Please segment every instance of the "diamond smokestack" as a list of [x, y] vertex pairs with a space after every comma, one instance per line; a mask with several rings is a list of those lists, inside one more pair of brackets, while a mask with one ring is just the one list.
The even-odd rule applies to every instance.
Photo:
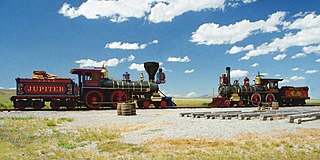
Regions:
[[149, 79], [150, 82], [154, 82], [155, 76], [156, 73], [159, 67], [159, 63], [157, 62], [145, 62], [144, 65], [144, 67], [147, 73], [148, 73]]

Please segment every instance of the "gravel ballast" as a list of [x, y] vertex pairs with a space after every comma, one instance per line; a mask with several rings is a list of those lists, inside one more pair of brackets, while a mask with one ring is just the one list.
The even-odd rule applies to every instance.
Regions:
[[[65, 123], [59, 128], [66, 129], [79, 129], [93, 127], [104, 127], [122, 129], [122, 141], [128, 143], [139, 144], [148, 142], [157, 139], [167, 139], [188, 138], [199, 139], [203, 138], [208, 139], [232, 139], [242, 134], [255, 133], [272, 134], [276, 131], [281, 131], [294, 132], [298, 129], [305, 128], [315, 128], [320, 130], [320, 120], [311, 121], [300, 124], [289, 123], [288, 119], [284, 119], [272, 121], [262, 121], [258, 119], [248, 120], [243, 120], [233, 119], [229, 120], [181, 117], [179, 113], [186, 112], [204, 112], [227, 111], [235, 110], [248, 111], [252, 111], [257, 108], [213, 108], [211, 109], [159, 109], [137, 110], [137, 116], [118, 116], [116, 110], [81, 111], [26, 111], [0, 112], [0, 117], [33, 117], [54, 119], [59, 118], [73, 118], [72, 122]], [[320, 106], [315, 107], [299, 107], [281, 108], [280, 110], [315, 109], [320, 110]], [[126, 128], [132, 128], [127, 130]]]

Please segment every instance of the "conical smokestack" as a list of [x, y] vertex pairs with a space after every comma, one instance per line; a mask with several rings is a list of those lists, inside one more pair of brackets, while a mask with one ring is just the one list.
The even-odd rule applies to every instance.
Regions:
[[157, 62], [145, 62], [144, 65], [144, 67], [147, 73], [148, 73], [149, 79], [150, 82], [154, 82], [155, 76], [156, 73], [159, 67], [159, 63]]

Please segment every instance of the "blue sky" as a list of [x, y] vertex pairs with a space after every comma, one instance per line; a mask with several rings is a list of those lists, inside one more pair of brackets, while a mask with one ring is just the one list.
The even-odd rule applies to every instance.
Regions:
[[243, 78], [248, 75], [251, 81], [258, 71], [272, 78], [284, 78], [282, 85], [309, 86], [311, 98], [320, 98], [319, 88], [320, 42], [320, 0], [314, 0], [266, 0], [173, 0], [155, 0], [115, 1], [47, 0], [19, 1], [0, 1], [0, 76], [0, 88], [7, 89], [15, 87], [15, 78], [20, 77], [27, 78], [31, 76], [33, 70], [45, 70], [50, 73], [66, 77], [77, 78], [68, 74], [71, 68], [107, 65], [110, 76], [119, 79], [125, 71], [130, 72], [132, 79], [138, 80], [143, 62], [150, 61], [158, 61], [165, 70], [167, 77], [167, 83], [159, 87], [169, 95], [183, 97], [199, 96], [212, 93], [218, 86], [218, 76], [225, 72], [225, 66], [231, 66], [233, 79], [239, 79], [243, 84]]

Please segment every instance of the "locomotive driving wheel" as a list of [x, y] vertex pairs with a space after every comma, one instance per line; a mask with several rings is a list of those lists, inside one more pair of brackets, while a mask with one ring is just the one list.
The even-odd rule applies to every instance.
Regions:
[[112, 107], [115, 108], [117, 107], [117, 102], [127, 102], [128, 100], [128, 96], [126, 92], [124, 91], [118, 90], [120, 91], [115, 91], [112, 93], [110, 98], [112, 103]]
[[254, 106], [258, 106], [261, 102], [261, 95], [258, 93], [254, 93], [251, 97], [251, 101]]
[[86, 106], [91, 109], [96, 109], [100, 108], [100, 105], [101, 107], [103, 100], [104, 102], [103, 94], [99, 91], [94, 90], [92, 91], [91, 91], [86, 94], [84, 99], [85, 103]]
[[275, 96], [271, 93], [270, 93], [266, 95], [266, 102], [271, 102], [275, 101]]

